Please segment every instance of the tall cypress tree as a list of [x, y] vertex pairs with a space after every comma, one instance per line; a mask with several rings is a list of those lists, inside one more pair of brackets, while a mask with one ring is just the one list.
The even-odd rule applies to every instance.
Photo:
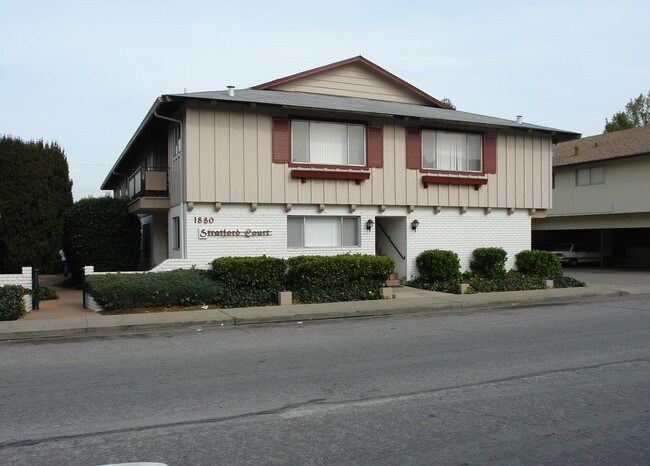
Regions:
[[72, 204], [72, 181], [70, 180], [67, 160], [63, 149], [56, 143], [45, 143], [41, 141], [27, 141], [3, 135], [0, 139], [0, 273], [19, 273], [21, 266], [31, 266], [43, 269], [50, 269], [57, 264], [57, 254], [61, 245], [63, 214]]

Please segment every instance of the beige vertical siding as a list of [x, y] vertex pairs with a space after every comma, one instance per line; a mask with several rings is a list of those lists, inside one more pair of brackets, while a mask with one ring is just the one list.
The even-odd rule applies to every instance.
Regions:
[[432, 105], [429, 101], [390, 80], [380, 75], [375, 71], [360, 63], [352, 63], [344, 66], [312, 75], [274, 86], [273, 89], [279, 90], [303, 92], [372, 99], [423, 105]]
[[187, 110], [185, 157], [189, 168], [187, 179], [187, 200], [196, 202], [275, 203], [343, 205], [348, 204], [485, 207], [546, 209], [550, 207], [551, 193], [551, 140], [544, 136], [497, 133], [497, 174], [487, 175], [488, 183], [477, 190], [472, 186], [454, 185], [430, 185], [426, 190], [421, 183], [422, 172], [406, 169], [405, 128], [401, 123], [384, 123], [384, 168], [370, 168], [371, 178], [357, 185], [353, 181], [312, 179], [304, 183], [290, 177], [291, 166], [272, 163], [271, 144], [271, 116], [253, 109], [233, 111], [205, 105]]

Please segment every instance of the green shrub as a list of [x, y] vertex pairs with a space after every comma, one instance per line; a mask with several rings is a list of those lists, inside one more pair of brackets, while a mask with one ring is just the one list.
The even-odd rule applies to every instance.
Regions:
[[555, 279], [563, 277], [563, 272], [559, 258], [550, 252], [537, 250], [520, 251], [516, 256], [516, 266], [518, 271], [525, 275], [533, 276], [545, 279]]
[[65, 214], [63, 228], [63, 248], [69, 264], [70, 271], [75, 282], [83, 281], [83, 266], [93, 265], [96, 272], [107, 271], [130, 271], [138, 269], [140, 254], [140, 222], [137, 216], [128, 213], [128, 200], [124, 198], [99, 197], [83, 199], [75, 203]]
[[587, 285], [583, 282], [578, 280], [571, 277], [564, 276], [554, 279], [554, 287], [557, 288], [582, 287]]
[[542, 289], [546, 288], [545, 284], [542, 278], [522, 274], [514, 270], [510, 270], [501, 278], [488, 278], [483, 276], [475, 275], [471, 276], [467, 281], [472, 291], [480, 293], [504, 291], [516, 291]]
[[275, 290], [281, 290], [284, 286], [284, 276], [287, 265], [285, 259], [263, 256], [256, 257], [223, 257], [215, 259], [212, 263], [212, 269], [216, 279], [228, 285], [239, 288], [244, 287], [248, 287], [267, 288]]
[[6, 285], [4, 286], [0, 286], [0, 321], [18, 320], [26, 314], [25, 304], [22, 297], [30, 291], [18, 285]]
[[394, 270], [394, 261], [387, 257], [356, 254], [345, 254], [333, 256], [300, 256], [291, 258], [287, 260], [288, 269], [286, 279], [287, 289], [293, 292], [297, 292], [302, 289], [318, 289], [349, 288], [352, 294], [356, 294], [355, 287], [364, 286], [378, 288], [384, 285]]
[[382, 299], [378, 285], [371, 283], [354, 283], [346, 286], [330, 287], [325, 287], [311, 286], [296, 289], [292, 291], [293, 298], [297, 301], [304, 304], [315, 303], [321, 303], [351, 301], [356, 301]]
[[451, 251], [441, 250], [425, 250], [416, 257], [416, 263], [420, 276], [421, 281], [424, 283], [447, 282], [452, 282], [460, 277], [460, 262], [457, 254]]
[[213, 279], [209, 272], [195, 269], [180, 269], [172, 271], [155, 273], [92, 275], [86, 278], [85, 289], [105, 310], [120, 310], [144, 307], [196, 306], [204, 304], [215, 305], [221, 308], [256, 306], [266, 305], [275, 303], [277, 298], [277, 290], [264, 288], [236, 288]]
[[45, 287], [39, 287], [39, 298], [41, 301], [50, 300], [55, 300], [59, 299], [58, 295], [55, 290]]
[[505, 262], [506, 264], [507, 254], [503, 248], [491, 247], [489, 248], [478, 248], [473, 251], [473, 258], [470, 262], [470, 268], [472, 272], [483, 277], [492, 279], [499, 278], [504, 278], [506, 275]]
[[454, 294], [459, 294], [459, 281], [458, 279], [447, 281], [443, 281], [425, 282], [421, 277], [417, 277], [413, 280], [407, 281], [406, 285], [427, 290], [440, 292]]
[[60, 249], [62, 230], [62, 218], [64, 213], [72, 204], [72, 183], [69, 176], [68, 165], [64, 151], [57, 143], [45, 143], [41, 141], [26, 141], [8, 136], [0, 136], [0, 273], [20, 273], [22, 266], [38, 267], [44, 273], [60, 272], [57, 253]]
[[[162, 307], [210, 304], [223, 308], [270, 305], [277, 303], [277, 292], [284, 288], [291, 290], [297, 302], [309, 303], [380, 299], [379, 289], [390, 276], [394, 268], [394, 261], [388, 257], [346, 254], [337, 256], [301, 256], [286, 260], [266, 257], [222, 258], [213, 261], [213, 271], [204, 271], [195, 269], [156, 273], [92, 275], [86, 278], [85, 290], [106, 310], [120, 310], [139, 307]], [[288, 269], [285, 277], [285, 269], [288, 264]]]

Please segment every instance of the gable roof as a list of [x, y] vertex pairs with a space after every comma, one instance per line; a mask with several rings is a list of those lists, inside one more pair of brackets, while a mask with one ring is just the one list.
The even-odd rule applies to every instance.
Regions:
[[327, 71], [343, 67], [355, 63], [368, 67], [376, 73], [409, 92], [422, 98], [437, 108], [450, 109], [447, 105], [391, 73], [360, 55], [351, 58], [301, 72], [252, 87], [253, 90], [270, 90], [277, 86], [288, 83], [310, 76]]
[[650, 154], [650, 124], [645, 126], [587, 137], [577, 140], [560, 143], [553, 149], [553, 166], [559, 166], [570, 165], [595, 161], [614, 159], [638, 155]]
[[526, 133], [537, 131], [551, 135], [554, 141], [565, 141], [579, 138], [580, 134], [559, 129], [494, 117], [448, 109], [436, 108], [427, 106], [360, 98], [346, 97], [290, 91], [272, 91], [248, 89], [241, 89], [234, 92], [234, 96], [229, 96], [227, 91], [215, 91], [168, 95], [161, 96], [163, 101], [172, 102], [197, 100], [223, 102], [253, 103], [261, 105], [279, 106], [287, 109], [316, 110], [327, 110], [376, 116], [420, 119], [422, 124], [436, 124], [459, 125], [510, 130]]

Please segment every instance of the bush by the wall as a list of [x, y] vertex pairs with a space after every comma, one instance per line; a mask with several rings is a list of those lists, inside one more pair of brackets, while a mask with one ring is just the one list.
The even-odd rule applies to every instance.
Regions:
[[505, 265], [507, 257], [507, 253], [503, 248], [493, 247], [487, 248], [478, 248], [473, 251], [473, 258], [470, 262], [470, 268], [473, 273], [490, 279], [503, 278], [506, 276], [506, 272]]
[[180, 269], [172, 271], [156, 273], [92, 275], [86, 278], [85, 289], [105, 310], [120, 310], [144, 307], [157, 307], [188, 306], [210, 304], [223, 308], [267, 305], [275, 302], [277, 298], [277, 291], [264, 288], [234, 288], [211, 278], [210, 272], [194, 269]]
[[212, 263], [212, 269], [216, 279], [228, 285], [239, 288], [244, 287], [269, 288], [275, 290], [281, 290], [284, 285], [284, 276], [287, 265], [285, 259], [263, 256], [256, 257], [223, 257], [215, 259]]
[[587, 285], [583, 282], [571, 277], [564, 276], [554, 279], [554, 287], [557, 288], [582, 287]]
[[137, 216], [128, 213], [128, 200], [123, 198], [100, 197], [83, 199], [75, 203], [65, 214], [63, 228], [64, 233], [63, 246], [73, 279], [76, 283], [83, 279], [83, 266], [93, 265], [96, 271], [130, 271], [138, 269], [140, 253], [140, 222]]
[[333, 256], [300, 256], [291, 258], [287, 260], [288, 269], [286, 279], [287, 290], [296, 291], [303, 288], [318, 287], [325, 288], [348, 287], [361, 284], [366, 285], [371, 285], [377, 288], [383, 286], [394, 270], [394, 261], [388, 257], [357, 254], [344, 254]]
[[563, 272], [559, 258], [550, 252], [537, 250], [520, 251], [516, 256], [516, 265], [517, 269], [520, 273], [545, 279], [557, 279], [563, 276]]
[[22, 318], [26, 313], [25, 304], [22, 297], [30, 291], [20, 286], [12, 285], [6, 285], [4, 286], [0, 286], [0, 321], [16, 320]]
[[43, 301], [48, 300], [55, 300], [59, 299], [59, 297], [55, 290], [51, 288], [43, 287], [39, 287], [39, 300]]
[[379, 288], [384, 286], [394, 269], [394, 261], [387, 257], [356, 254], [345, 254], [334, 256], [300, 256], [287, 259], [288, 270], [286, 280], [286, 288], [292, 292], [295, 300], [304, 303], [313, 303], [381, 299]]
[[460, 262], [457, 254], [451, 251], [441, 250], [425, 250], [416, 257], [416, 263], [420, 276], [420, 280], [427, 283], [442, 282], [452, 282], [456, 280], [460, 277]]

